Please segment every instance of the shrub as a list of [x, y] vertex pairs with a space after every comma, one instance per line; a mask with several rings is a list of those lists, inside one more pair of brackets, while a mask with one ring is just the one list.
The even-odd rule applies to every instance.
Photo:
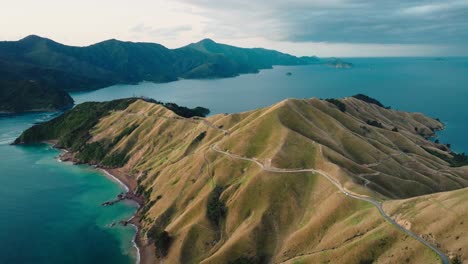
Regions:
[[148, 232], [147, 236], [153, 241], [156, 249], [156, 252], [157, 256], [161, 257], [165, 257], [168, 253], [172, 242], [172, 238], [167, 231], [163, 230], [160, 230], [155, 224]]
[[100, 162], [105, 156], [107, 152], [106, 148], [99, 142], [94, 142], [84, 146], [82, 150], [77, 154], [77, 158], [86, 163], [92, 163], [90, 162], [96, 163]]
[[366, 123], [369, 125], [380, 128], [383, 128], [383, 126], [380, 122], [373, 120], [368, 120]]
[[188, 118], [197, 116], [202, 117], [206, 117], [210, 112], [210, 110], [206, 108], [198, 106], [192, 109], [193, 108], [189, 108], [182, 106], [180, 106], [175, 103], [168, 102], [166, 103], [149, 98], [143, 97], [141, 99], [146, 101], [149, 102], [161, 105], [172, 111], [178, 115], [184, 117]]
[[202, 141], [205, 137], [207, 132], [205, 131], [202, 132], [198, 135], [197, 136], [193, 141], [194, 142], [198, 142]]
[[127, 157], [125, 153], [121, 152], [119, 153], [113, 153], [105, 158], [104, 159], [102, 162], [102, 165], [111, 167], [115, 168], [124, 166], [127, 162], [129, 158]]
[[374, 104], [380, 107], [385, 108], [385, 107], [382, 103], [375, 99], [363, 94], [358, 94], [353, 96], [351, 96], [362, 101], [369, 103]]
[[221, 220], [225, 217], [227, 209], [226, 208], [224, 202], [221, 201], [220, 198], [221, 195], [224, 190], [224, 188], [219, 186], [216, 186], [210, 194], [208, 198], [207, 207], [207, 217], [210, 221], [210, 222], [216, 226], [219, 226]]
[[347, 111], [346, 110], [346, 105], [339, 100], [338, 99], [328, 98], [330, 99], [325, 99], [325, 101], [326, 101], [333, 104], [338, 107], [339, 110], [343, 112]]
[[150, 241], [153, 241], [156, 248], [156, 254], [161, 257], [166, 256], [168, 252], [172, 242], [172, 238], [167, 231], [164, 230], [169, 223], [171, 218], [175, 211], [175, 207], [171, 206], [154, 221], [154, 225], [147, 231], [147, 236]]
[[458, 153], [451, 152], [452, 157], [445, 155], [433, 150], [426, 148], [423, 147], [426, 151], [435, 156], [449, 163], [451, 167], [459, 167], [468, 165], [468, 155], [467, 157], [465, 153], [458, 154]]
[[114, 145], [118, 143], [121, 139], [130, 134], [137, 128], [140, 126], [135, 124], [128, 127], [121, 131], [121, 132], [118, 136], [114, 138], [112, 145]]

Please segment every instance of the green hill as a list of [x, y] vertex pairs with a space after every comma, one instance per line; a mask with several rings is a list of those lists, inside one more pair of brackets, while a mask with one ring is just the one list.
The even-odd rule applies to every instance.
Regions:
[[270, 68], [275, 65], [301, 65], [319, 63], [319, 59], [315, 57], [298, 57], [272, 50], [260, 48], [241, 48], [224, 44], [217, 43], [210, 39], [205, 39], [199, 42], [190, 44], [182, 49], [186, 49], [189, 48], [212, 54], [222, 55], [231, 61], [232, 65], [236, 66], [240, 73], [247, 73], [258, 72], [259, 69], [265, 69]]
[[[18, 41], [6, 41], [0, 42], [0, 96], [0, 111], [25, 111], [35, 109], [55, 109], [69, 106], [70, 98], [61, 101], [53, 98], [67, 98], [62, 91], [78, 91], [96, 89], [120, 83], [137, 83], [142, 81], [163, 82], [175, 81], [181, 78], [215, 78], [230, 77], [245, 73], [257, 72], [261, 69], [270, 68], [274, 65], [302, 65], [314, 63], [319, 61], [314, 57], [300, 58], [270, 50], [260, 49], [245, 49], [216, 43], [210, 40], [206, 40], [177, 49], [169, 49], [159, 44], [126, 42], [113, 39], [84, 47], [76, 47], [64, 45], [42, 37], [32, 35]], [[22, 98], [7, 103], [11, 97]], [[41, 85], [25, 85], [31, 81]], [[50, 100], [46, 95], [50, 94]]]
[[[457, 254], [464, 254], [468, 245], [463, 236], [462, 212], [454, 212], [447, 221], [439, 221], [438, 206], [465, 210], [468, 203], [466, 191], [453, 191], [468, 187], [468, 166], [453, 167], [449, 161], [455, 155], [446, 147], [426, 139], [444, 126], [438, 121], [420, 114], [392, 110], [352, 97], [341, 99], [288, 99], [271, 106], [242, 113], [186, 118], [180, 116], [164, 105], [136, 99], [126, 99], [110, 102], [81, 104], [60, 117], [25, 131], [16, 142], [21, 144], [56, 139], [58, 145], [71, 151], [62, 157], [77, 162], [89, 163], [108, 170], [130, 186], [145, 202], [138, 212], [139, 238], [144, 263], [434, 263], [440, 263], [438, 256], [426, 246], [404, 233], [382, 217], [375, 205], [355, 197], [370, 197], [383, 203], [392, 216], [416, 223], [410, 229], [419, 234], [434, 234], [436, 241], [428, 240], [441, 249], [460, 250]], [[420, 199], [401, 202], [396, 199], [436, 193], [450, 190], [455, 196], [430, 196], [437, 200]]]

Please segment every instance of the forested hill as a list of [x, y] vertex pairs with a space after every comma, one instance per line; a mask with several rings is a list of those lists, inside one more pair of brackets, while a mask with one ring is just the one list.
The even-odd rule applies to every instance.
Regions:
[[[271, 50], [257, 48], [253, 49], [240, 48], [217, 43], [211, 40], [205, 40], [177, 49], [169, 49], [159, 44], [126, 42], [113, 39], [84, 47], [67, 46], [39, 36], [32, 35], [18, 41], [4, 41], [0, 43], [0, 111], [17, 111], [30, 110], [36, 108], [60, 108], [70, 103], [70, 98], [57, 103], [46, 99], [39, 102], [33, 102], [34, 107], [24, 104], [36, 98], [26, 98], [38, 93], [38, 86], [43, 91], [49, 92], [54, 99], [59, 95], [64, 98], [62, 91], [72, 91], [96, 89], [120, 83], [137, 83], [142, 81], [163, 82], [175, 81], [180, 78], [218, 78], [235, 76], [239, 74], [257, 72], [261, 69], [270, 68], [274, 65], [303, 65], [319, 62], [316, 57], [297, 57]], [[7, 97], [22, 99], [9, 104], [5, 104]], [[40, 83], [40, 85], [28, 85], [28, 93], [24, 90], [25, 83]]]

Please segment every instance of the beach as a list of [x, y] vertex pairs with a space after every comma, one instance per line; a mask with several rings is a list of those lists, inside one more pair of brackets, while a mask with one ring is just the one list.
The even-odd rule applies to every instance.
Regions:
[[[134, 226], [136, 230], [135, 236], [133, 238], [132, 243], [136, 252], [136, 264], [151, 264], [157, 261], [155, 250], [153, 245], [148, 245], [143, 237], [141, 232], [139, 211], [137, 210], [133, 216], [127, 220], [124, 220], [125, 223]], [[133, 194], [126, 199], [134, 202], [138, 205], [138, 209], [144, 206], [144, 198], [134, 195], [134, 194], [138, 185], [135, 177], [133, 177], [128, 173], [119, 168], [104, 168], [91, 164], [87, 164], [94, 167], [98, 170], [102, 172], [102, 174], [120, 186], [127, 193]], [[79, 164], [79, 161], [74, 158], [74, 153], [64, 149], [59, 149], [62, 151], [57, 160], [60, 162], [71, 162], [75, 164]], [[53, 140], [45, 142], [56, 148], [57, 141]]]
[[[156, 263], [157, 259], [155, 254], [155, 250], [153, 245], [148, 245], [145, 241], [141, 233], [140, 220], [139, 211], [137, 211], [127, 222], [135, 227], [137, 231], [134, 238], [132, 242], [137, 252], [136, 261], [137, 264], [152, 264]], [[100, 168], [104, 175], [105, 175], [113, 180], [123, 187], [126, 191], [135, 192], [137, 185], [136, 178], [132, 177], [128, 174], [124, 172], [120, 169], [106, 169]], [[144, 199], [132, 200], [137, 203], [140, 209], [144, 204]]]

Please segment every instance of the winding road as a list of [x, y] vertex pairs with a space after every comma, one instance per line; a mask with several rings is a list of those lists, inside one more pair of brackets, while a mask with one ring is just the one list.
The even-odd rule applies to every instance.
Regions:
[[[296, 173], [309, 172], [318, 174], [324, 177], [339, 189], [345, 195], [352, 198], [370, 203], [376, 207], [384, 219], [401, 231], [415, 239], [430, 249], [440, 257], [442, 264], [450, 264], [449, 258], [441, 251], [430, 243], [414, 233], [400, 225], [388, 215], [387, 215], [382, 206], [382, 203], [370, 197], [353, 193], [342, 186], [340, 182], [326, 172], [321, 170], [313, 169], [288, 169], [272, 167], [270, 165], [266, 165], [254, 158], [248, 158], [219, 149], [216, 143], [209, 147], [214, 151], [221, 154], [226, 155], [234, 159], [242, 160], [252, 162], [258, 165], [262, 170], [274, 173]], [[224, 133], [224, 136], [229, 136], [230, 132], [217, 126], [202, 118], [191, 118], [189, 119], [181, 117], [164, 117], [168, 119], [177, 119], [183, 121], [188, 121], [195, 123], [199, 121], [206, 126]], [[369, 164], [365, 167], [370, 167], [377, 166], [381, 162], [373, 164]], [[401, 155], [402, 153], [394, 154], [387, 158], [388, 159], [394, 156]], [[377, 175], [377, 173], [365, 174], [368, 175]], [[322, 145], [320, 145], [320, 153], [322, 153]], [[370, 182], [366, 179], [366, 185]]]
[[[226, 155], [234, 159], [243, 160], [252, 162], [258, 165], [262, 170], [275, 173], [294, 173], [309, 172], [313, 173], [318, 174], [324, 177], [337, 187], [342, 193], [349, 197], [359, 200], [368, 202], [374, 205], [379, 211], [382, 217], [398, 229], [417, 240], [425, 246], [429, 248], [437, 254], [441, 260], [442, 264], [450, 264], [449, 258], [441, 251], [430, 243], [414, 233], [400, 225], [396, 222], [388, 215], [387, 215], [382, 206], [382, 203], [378, 201], [366, 196], [362, 196], [351, 192], [342, 186], [341, 183], [327, 173], [321, 170], [311, 169], [286, 169], [266, 166], [255, 158], [250, 158], [244, 157], [225, 151], [220, 150], [216, 144], [211, 145], [211, 149], [216, 152], [221, 154]], [[319, 148], [322, 148], [321, 144]]]

